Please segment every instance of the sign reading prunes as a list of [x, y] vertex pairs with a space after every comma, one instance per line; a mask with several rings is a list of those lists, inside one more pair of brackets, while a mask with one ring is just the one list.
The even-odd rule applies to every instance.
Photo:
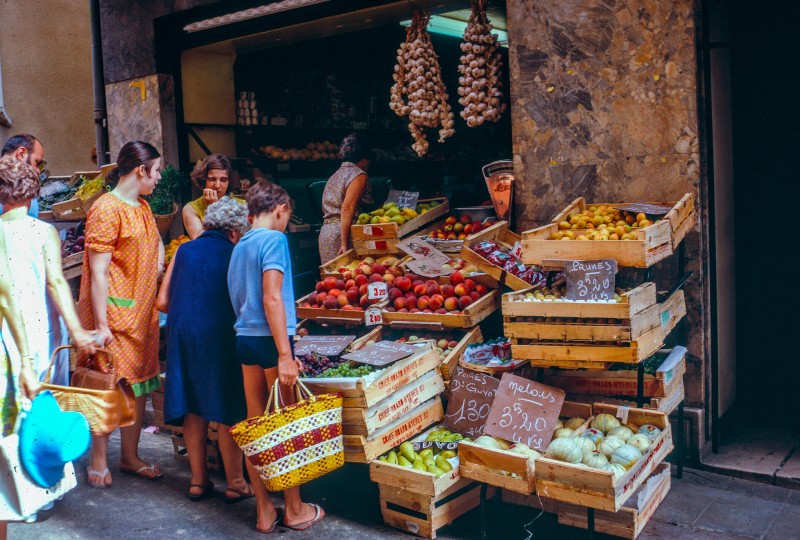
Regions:
[[566, 299], [591, 301], [610, 300], [614, 299], [615, 281], [615, 275], [617, 271], [617, 263], [613, 258], [593, 261], [568, 261], [565, 266], [566, 286]]
[[444, 426], [457, 432], [474, 439], [483, 434], [484, 426], [492, 405], [500, 380], [492, 377], [488, 374], [470, 371], [458, 366], [451, 382], [447, 413], [443, 422]]
[[523, 443], [536, 451], [544, 452], [549, 444], [565, 398], [565, 391], [507, 373], [501, 379], [483, 431], [487, 434], [518, 443]]
[[420, 348], [390, 341], [381, 341], [371, 345], [367, 346], [361, 349], [342, 356], [341, 359], [381, 367], [407, 357], [418, 352]]
[[356, 336], [352, 335], [332, 336], [316, 336], [311, 335], [301, 337], [295, 344], [294, 352], [296, 356], [305, 356], [309, 355], [313, 352], [325, 356], [337, 356], [354, 341]]
[[389, 191], [387, 198], [387, 202], [395, 202], [399, 208], [410, 208], [415, 209], [419, 198], [419, 192], [413, 192], [401, 190], [392, 190]]

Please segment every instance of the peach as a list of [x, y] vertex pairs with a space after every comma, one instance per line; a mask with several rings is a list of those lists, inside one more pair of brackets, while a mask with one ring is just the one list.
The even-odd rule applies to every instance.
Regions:
[[420, 313], [421, 311], [421, 310], [417, 308], [413, 308], [408, 312], [413, 313]]
[[311, 304], [316, 304], [317, 302], [317, 297], [318, 293], [316, 292], [312, 292], [308, 297], [308, 303]]
[[475, 291], [479, 293], [481, 297], [482, 296], [484, 295], [488, 292], [487, 287], [481, 284], [477, 284], [475, 288]]
[[454, 287], [451, 285], [447, 284], [442, 286], [442, 293], [441, 293], [444, 298], [448, 298], [454, 295]]
[[416, 297], [412, 296], [408, 297], [406, 297], [405, 302], [407, 308], [410, 309], [417, 307], [417, 301]]
[[439, 314], [446, 314], [448, 313], [446, 309], [444, 308], [440, 308], [436, 310], [435, 309], [434, 313]]
[[423, 313], [429, 313], [427, 314], [433, 313], [433, 310], [432, 310], [428, 308], [422, 310]]
[[418, 297], [420, 297], [424, 296], [428, 294], [428, 289], [427, 285], [423, 284], [419, 284], [414, 287], [414, 295]]
[[482, 223], [480, 222], [474, 222], [473, 221], [472, 226], [471, 234], [474, 234], [481, 231], [484, 227]]
[[425, 281], [425, 285], [429, 286], [432, 285], [438, 285], [437, 281], [432, 279], [429, 279]]
[[341, 308], [349, 305], [349, 303], [347, 295], [343, 294], [339, 296], [338, 295], [337, 302], [339, 307]]
[[343, 311], [348, 311], [356, 309], [352, 305], [348, 304], [347, 304], [341, 307], [342, 312]]
[[351, 279], [347, 279], [349, 280], [346, 280], [345, 285], [343, 288], [344, 290], [348, 290], [354, 286], [356, 285], [355, 280]]
[[342, 273], [343, 279], [348, 280], [352, 279], [354, 276], [353, 272], [350, 270], [343, 270]]
[[413, 273], [410, 272], [405, 275], [412, 283], [415, 281], [422, 278]]
[[321, 292], [317, 294], [316, 301], [317, 305], [322, 305], [324, 301], [327, 297], [328, 296], [326, 292]]
[[377, 273], [382, 275], [386, 273], [386, 267], [383, 265], [379, 263], [374, 263], [371, 268], [372, 273]]
[[366, 264], [362, 264], [358, 266], [358, 269], [362, 274], [367, 275], [371, 274], [371, 266]]
[[323, 303], [323, 307], [326, 309], [336, 309], [339, 307], [337, 298], [333, 296], [329, 296], [327, 297], [326, 297]]
[[369, 304], [368, 295], [364, 294], [360, 297], [359, 304], [362, 308], [366, 308]]
[[337, 283], [337, 279], [332, 277], [326, 277], [323, 281], [324, 286], [325, 290], [329, 291], [335, 288], [336, 288]]
[[473, 302], [473, 300], [471, 297], [467, 295], [468, 296], [461, 296], [458, 300], [458, 309], [463, 310]]
[[458, 309], [459, 305], [459, 302], [457, 298], [453, 297], [448, 297], [447, 299], [446, 297], [444, 304], [444, 308], [448, 311], [452, 311]]
[[391, 283], [394, 281], [395, 277], [393, 274], [387, 273], [383, 275], [383, 281], [387, 283]]
[[388, 297], [390, 301], [394, 301], [395, 299], [403, 296], [402, 291], [396, 287], [391, 287], [388, 291]]
[[399, 313], [407, 313], [410, 311], [406, 308], [402, 308], [396, 311]]
[[462, 225], [466, 225], [472, 223], [473, 220], [472, 220], [471, 216], [467, 214], [463, 214], [460, 218], [460, 220], [459, 220]]
[[406, 292], [410, 290], [412, 286], [412, 282], [410, 278], [406, 277], [400, 277], [395, 280], [395, 284], [401, 291]]
[[366, 275], [360, 274], [356, 276], [355, 276], [354, 280], [356, 285], [358, 286], [365, 285], [369, 282], [369, 278]]
[[474, 301], [476, 301], [481, 298], [481, 296], [477, 291], [473, 291], [469, 293], [469, 297]]
[[328, 293], [329, 296], [337, 297], [341, 294], [341, 290], [337, 288], [333, 288], [335, 289], [331, 289]]
[[470, 291], [476, 290], [476, 283], [471, 279], [468, 278], [464, 280], [464, 284], [468, 289]]
[[326, 291], [324, 282], [321, 281], [316, 283], [315, 289], [317, 292], [321, 292]]
[[406, 299], [403, 297], [399, 297], [395, 299], [393, 304], [396, 309], [399, 310], [406, 307]]
[[469, 295], [469, 289], [462, 283], [457, 285], [454, 288], [454, 294], [459, 297], [461, 297]]
[[385, 308], [384, 307], [384, 311], [391, 312], [395, 312], [397, 311], [394, 307], [390, 306], [389, 306]]
[[423, 311], [428, 308], [430, 297], [426, 295], [422, 296], [420, 296], [417, 300], [417, 307]]
[[347, 289], [345, 281], [343, 279], [339, 279], [336, 283], [336, 288], [342, 290]]
[[454, 340], [451, 340], [446, 347], [452, 349], [458, 346], [458, 342]]
[[359, 286], [358, 291], [360, 296], [361, 295], [366, 295], [368, 292], [368, 285], [366, 284], [362, 284], [364, 285]]
[[441, 290], [438, 284], [434, 282], [428, 286], [428, 295], [432, 296], [435, 295], [440, 294]]
[[435, 295], [431, 295], [428, 306], [431, 309], [435, 311], [443, 306], [445, 300], [442, 296], [438, 294], [433, 294]]
[[381, 274], [372, 274], [369, 279], [369, 282], [372, 283], [379, 282], [383, 281], [383, 275]]
[[465, 279], [463, 275], [460, 271], [456, 271], [451, 274], [450, 273], [449, 280], [452, 285], [456, 285], [464, 282]]
[[347, 291], [346, 296], [349, 302], [354, 304], [358, 302], [360, 296], [359, 292], [359, 288], [355, 286], [351, 286]]
[[300, 305], [300, 307], [302, 307], [306, 308], [311, 307], [310, 303], [306, 301], [307, 302], [302, 302]]

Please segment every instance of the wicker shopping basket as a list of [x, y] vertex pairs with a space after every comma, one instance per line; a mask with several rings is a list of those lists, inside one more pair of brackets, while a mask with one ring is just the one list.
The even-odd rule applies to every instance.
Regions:
[[267, 489], [271, 491], [280, 491], [301, 485], [341, 467], [344, 463], [342, 428], [342, 410], [343, 400], [341, 394], [323, 394], [315, 396], [299, 380], [296, 387], [298, 403], [280, 408], [278, 403], [280, 391], [277, 380], [270, 393], [267, 408], [263, 416], [247, 419], [233, 426], [230, 431], [233, 438], [256, 468]]

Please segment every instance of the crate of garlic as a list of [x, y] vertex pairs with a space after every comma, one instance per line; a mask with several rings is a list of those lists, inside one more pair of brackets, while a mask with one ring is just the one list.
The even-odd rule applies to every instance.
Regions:
[[557, 430], [545, 454], [535, 462], [536, 478], [536, 492], [541, 497], [592, 508], [617, 512], [628, 499], [673, 449], [671, 430], [667, 414], [652, 410], [629, 408], [597, 403], [593, 405], [594, 415], [587, 425], [582, 425], [575, 430], [566, 427], [561, 431]]
[[[499, 438], [484, 435], [473, 441], [459, 442], [459, 453], [461, 476], [523, 494], [533, 493], [535, 486], [535, 461], [542, 453], [523, 444], [504, 440]], [[560, 412], [560, 419], [556, 429], [562, 428], [564, 424], [570, 425], [577, 429], [584, 427], [592, 413], [592, 405], [565, 401]]]
[[546, 259], [588, 260], [613, 259], [621, 266], [646, 268], [671, 255], [695, 223], [694, 196], [688, 192], [680, 201], [661, 203], [643, 203], [643, 207], [664, 208], [663, 214], [654, 208], [655, 214], [623, 210], [627, 203], [587, 203], [583, 197], [579, 197], [560, 213], [550, 224], [522, 233], [522, 261], [526, 264], [540, 264]]

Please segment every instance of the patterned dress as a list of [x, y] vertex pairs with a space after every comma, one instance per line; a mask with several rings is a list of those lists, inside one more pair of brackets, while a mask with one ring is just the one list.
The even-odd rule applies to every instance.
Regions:
[[[128, 379], [138, 397], [159, 387], [159, 366], [158, 362], [159, 334], [158, 314], [155, 308], [160, 237], [149, 205], [140, 197], [138, 205], [132, 205], [120, 199], [113, 192], [101, 196], [90, 209], [86, 223], [86, 248], [102, 253], [112, 253], [108, 279], [107, 321], [115, 340], [108, 347], [114, 354], [117, 365], [117, 375]], [[79, 301], [79, 314], [83, 327], [89, 329], [95, 328], [91, 299], [91, 281], [88, 256], [84, 258]], [[85, 358], [78, 361], [85, 366]]]
[[[321, 261], [325, 263], [337, 257], [341, 241], [341, 226], [340, 221], [342, 205], [344, 201], [347, 188], [354, 179], [365, 172], [353, 163], [349, 162], [343, 162], [339, 169], [334, 173], [326, 183], [322, 198], [323, 224], [318, 240]], [[371, 204], [372, 200], [369, 182], [368, 182], [360, 198], [359, 205]], [[360, 208], [356, 208], [354, 217], [358, 215]], [[352, 238], [349, 244], [352, 245]]]

